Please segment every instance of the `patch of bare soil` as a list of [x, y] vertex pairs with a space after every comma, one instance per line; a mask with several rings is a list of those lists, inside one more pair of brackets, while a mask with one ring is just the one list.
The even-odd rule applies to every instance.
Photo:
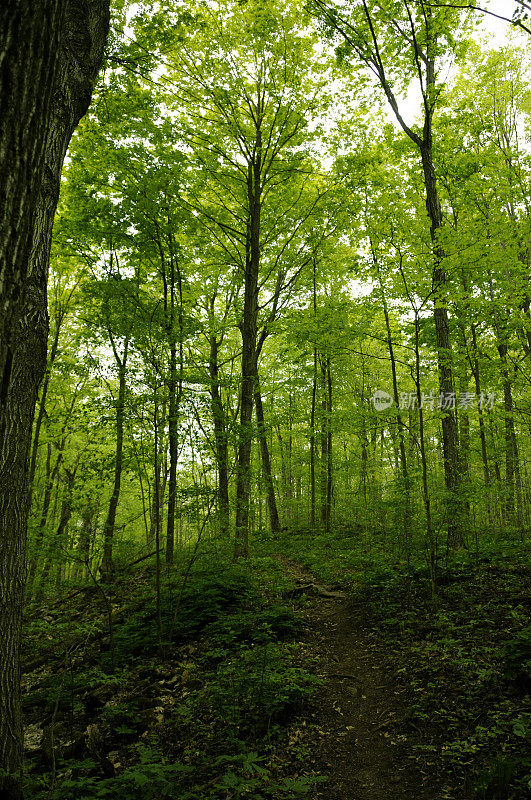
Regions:
[[319, 788], [312, 800], [437, 800], [437, 777], [431, 764], [412, 747], [421, 742], [421, 732], [409, 724], [401, 693], [395, 682], [393, 673], [382, 658], [378, 641], [369, 626], [364, 608], [356, 599], [317, 584], [309, 573], [293, 562], [281, 559], [310, 601], [302, 612], [305, 620], [306, 633], [302, 643], [304, 659], [315, 665], [306, 667], [322, 676], [323, 683], [315, 702], [311, 739], [307, 742], [312, 770], [329, 778]]

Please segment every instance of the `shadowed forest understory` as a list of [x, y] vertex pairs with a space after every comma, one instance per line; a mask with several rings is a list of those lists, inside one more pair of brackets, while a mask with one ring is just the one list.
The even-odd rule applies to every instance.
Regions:
[[[531, 651], [529, 541], [531, 520], [531, 118], [529, 4], [509, 1], [506, 17], [463, 4], [406, 0], [189, 2], [113, 2], [106, 46], [84, 94], [86, 114], [62, 98], [57, 119], [72, 111], [72, 138], [50, 210], [49, 244], [33, 245], [29, 276], [0, 348], [0, 456], [2, 679], [0, 683], [0, 800], [171, 798], [198, 800], [525, 800], [531, 788]], [[22, 592], [24, 596], [20, 688], [19, 656]]]

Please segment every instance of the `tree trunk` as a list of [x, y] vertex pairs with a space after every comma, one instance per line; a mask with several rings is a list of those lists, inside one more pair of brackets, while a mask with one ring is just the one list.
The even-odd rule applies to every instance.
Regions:
[[[503, 498], [504, 488], [498, 455], [498, 443], [500, 438], [497, 424], [494, 418], [491, 410], [487, 406], [487, 416], [491, 450], [492, 456], [491, 458], [497, 489], [493, 496]], [[497, 518], [501, 518], [502, 525], [504, 521], [504, 505], [501, 501], [501, 507], [498, 508]]]
[[94, 535], [99, 509], [99, 500], [93, 496], [89, 496], [82, 513], [81, 526], [77, 543], [78, 563], [75, 575], [75, 579], [85, 579], [88, 577], [91, 558], [91, 545]]
[[[0, 39], [2, 43], [2, 91], [0, 95], [0, 222], [0, 373], [2, 377], [2, 402], [5, 403], [12, 372], [14, 349], [20, 336], [19, 320], [24, 314], [27, 282], [35, 274], [31, 254], [35, 238], [41, 238], [37, 227], [42, 224], [47, 195], [44, 177], [50, 160], [47, 150], [50, 129], [54, 124], [55, 94], [64, 56], [58, 46], [62, 40], [67, 10], [59, 0], [43, 0], [38, 5], [27, 1], [3, 3], [0, 13]], [[43, 377], [42, 342], [39, 342], [38, 381]], [[52, 193], [57, 194], [57, 169], [52, 175]]]
[[419, 328], [419, 322], [418, 311], [415, 314], [415, 382], [418, 414], [419, 426], [419, 440], [421, 460], [422, 476], [422, 493], [426, 516], [426, 526], [428, 549], [428, 558], [432, 588], [433, 592], [435, 589], [437, 559], [436, 544], [433, 529], [431, 510], [431, 500], [429, 490], [427, 460], [425, 444], [424, 418], [423, 413], [421, 388], [420, 371]]
[[52, 226], [57, 202], [62, 165], [71, 134], [88, 108], [94, 83], [102, 59], [108, 28], [109, 0], [42, 0], [39, 4], [22, 0], [3, 4], [0, 13], [0, 38], [2, 45], [2, 89], [0, 96], [0, 310], [0, 626], [2, 633], [0, 648], [0, 762], [4, 773], [0, 778], [0, 800], [17, 800], [21, 795], [19, 778], [22, 761], [22, 725], [20, 709], [20, 667], [19, 652], [25, 569], [25, 547], [28, 507], [28, 463], [34, 410], [38, 388], [46, 368], [47, 309], [46, 288]]
[[161, 528], [160, 509], [162, 505], [160, 487], [159, 450], [158, 407], [157, 389], [155, 386], [154, 421], [155, 469], [153, 494], [154, 492], [155, 524], [156, 572], [156, 616], [158, 643], [160, 648], [162, 645], [162, 626], [161, 603], [161, 585], [160, 540]]
[[262, 470], [266, 486], [267, 497], [269, 516], [272, 533], [279, 536], [281, 530], [271, 466], [271, 462], [267, 438], [259, 378], [258, 370], [256, 368], [254, 390], [254, 399], [257, 422], [257, 429], [260, 446], [262, 465]]
[[327, 361], [327, 374], [326, 378], [327, 382], [327, 493], [326, 497], [327, 509], [327, 531], [331, 529], [332, 511], [333, 478], [332, 419], [332, 387], [331, 362], [330, 357]]
[[327, 533], [330, 531], [331, 517], [332, 487], [332, 439], [331, 422], [332, 400], [332, 385], [330, 363], [330, 357], [321, 362], [322, 393], [321, 448], [321, 524], [323, 531]]
[[165, 556], [167, 564], [173, 564], [175, 529], [175, 513], [177, 477], [178, 443], [178, 424], [179, 402], [177, 396], [176, 357], [176, 346], [172, 340], [170, 351], [170, 377], [168, 383], [169, 400], [168, 413], [168, 437], [169, 455], [168, 498], [168, 509], [166, 531], [166, 551]]
[[310, 517], [312, 532], [315, 528], [316, 518], [316, 489], [315, 468], [316, 442], [315, 427], [316, 407], [317, 385], [318, 372], [317, 371], [317, 351], [314, 347], [314, 357], [312, 383], [312, 392], [310, 422], [310, 513]]
[[252, 419], [256, 358], [258, 303], [258, 281], [260, 262], [261, 175], [261, 131], [257, 129], [255, 157], [248, 167], [248, 196], [249, 210], [244, 287], [244, 301], [243, 318], [240, 325], [242, 344], [241, 390], [236, 481], [236, 514], [234, 559], [248, 556], [249, 510], [251, 475]]
[[[426, 206], [431, 225], [430, 229], [433, 257], [432, 284], [434, 303], [434, 317], [438, 359], [439, 387], [442, 398], [455, 397], [446, 290], [446, 274], [444, 266], [445, 253], [440, 241], [440, 235], [443, 225], [443, 219], [433, 161], [431, 137], [431, 118], [426, 119], [424, 139], [420, 147], [426, 195]], [[446, 409], [442, 419], [443, 458], [444, 462], [445, 483], [448, 495], [447, 513], [448, 547], [452, 549], [462, 547], [464, 543], [464, 514], [463, 499], [460, 494], [460, 482], [457, 417], [454, 409]]]
[[[165, 556], [167, 565], [173, 563], [175, 540], [175, 520], [177, 477], [179, 413], [182, 391], [183, 351], [183, 299], [181, 271], [174, 250], [174, 240], [170, 229], [168, 239], [170, 253], [169, 264], [169, 309], [167, 293], [167, 278], [164, 270], [165, 306], [167, 335], [170, 343], [170, 358], [168, 388], [169, 399], [168, 418], [168, 442], [170, 459], [168, 485], [168, 509], [166, 535], [166, 551]], [[178, 311], [180, 366], [180, 378], [177, 374], [177, 343], [175, 331], [176, 301], [175, 294], [177, 289], [179, 294]]]
[[28, 505], [31, 510], [31, 506], [33, 487], [33, 483], [35, 475], [40, 433], [45, 413], [47, 395], [51, 374], [51, 370], [57, 354], [61, 325], [61, 318], [58, 317], [53, 341], [48, 362], [48, 366], [43, 380], [38, 412], [33, 436], [28, 483], [29, 483], [29, 498]]
[[108, 511], [104, 527], [104, 549], [102, 562], [100, 566], [101, 575], [104, 580], [110, 580], [114, 572], [113, 555], [113, 544], [116, 514], [120, 496], [123, 464], [124, 417], [125, 413], [126, 374], [129, 340], [126, 340], [122, 359], [118, 363], [119, 389], [116, 404], [116, 437], [115, 460], [113, 489], [109, 503]]
[[40, 602], [46, 589], [46, 586], [50, 572], [54, 564], [58, 557], [59, 552], [64, 542], [67, 529], [71, 517], [72, 509], [72, 498], [76, 473], [79, 462], [79, 455], [75, 466], [72, 470], [64, 469], [64, 488], [61, 505], [60, 517], [57, 529], [50, 542], [46, 558], [41, 575], [40, 583], [36, 598], [37, 602]]
[[[484, 480], [487, 497], [487, 509], [490, 526], [493, 522], [492, 515], [491, 486], [489, 464], [488, 459], [484, 417], [481, 403], [478, 408], [479, 431], [481, 447], [483, 470]], [[471, 327], [472, 343], [472, 352], [471, 365], [475, 388], [476, 398], [481, 398], [481, 384], [479, 364], [477, 353], [476, 327], [474, 323]]]
[[[315, 528], [316, 516], [316, 492], [315, 469], [316, 442], [315, 429], [316, 405], [318, 373], [318, 358], [316, 346], [314, 344], [313, 355], [312, 398], [311, 403], [310, 428], [310, 501], [311, 505], [310, 512], [310, 517], [312, 532]], [[317, 288], [316, 261], [314, 257], [312, 261], [312, 297], [314, 318], [316, 317], [317, 311]]]
[[[59, 443], [59, 452], [53, 469], [47, 476], [41, 514], [34, 544], [35, 548], [35, 553], [30, 566], [28, 578], [28, 583], [30, 587], [34, 580], [39, 562], [39, 557], [43, 542], [51, 501], [53, 488], [57, 481], [64, 454], [65, 438]], [[50, 452], [52, 446], [48, 445]]]
[[280, 465], [282, 492], [282, 506], [283, 510], [287, 510], [288, 494], [287, 488], [288, 474], [287, 460], [286, 458], [284, 441], [282, 435], [281, 424], [279, 423], [277, 430], [277, 438], [279, 447]]
[[[156, 536], [156, 529], [162, 527], [161, 522], [160, 492], [155, 493], [153, 489], [151, 502], [149, 531], [147, 539], [147, 543], [150, 547], [154, 544]], [[154, 485], [156, 484], [160, 487], [161, 476], [160, 461], [157, 456], [157, 462], [154, 466]], [[156, 449], [158, 449], [158, 445], [156, 445]]]
[[34, 327], [28, 325], [25, 331], [27, 339], [12, 348], [13, 358], [8, 390], [2, 399], [0, 453], [0, 629], [2, 633], [0, 640], [0, 765], [10, 776], [0, 776], [0, 799], [20, 798], [18, 779], [22, 764], [22, 721], [20, 707], [20, 668], [19, 653], [24, 592], [26, 531], [28, 508], [27, 473], [33, 414], [39, 382], [45, 366], [46, 323], [44, 313], [34, 319]]
[[394, 348], [387, 300], [379, 263], [375, 249], [371, 241], [372, 256], [379, 280], [386, 328], [388, 349], [391, 366], [393, 390], [393, 395], [396, 407], [396, 416], [398, 431], [400, 465], [404, 494], [403, 517], [404, 546], [409, 558], [410, 521], [411, 515], [411, 489], [406, 450], [405, 438], [406, 438], [405, 426], [400, 409], [400, 402]]
[[[494, 312], [494, 319], [498, 353], [500, 358], [504, 390], [505, 432], [505, 459], [506, 465], [504, 490], [502, 494], [502, 520], [512, 525], [518, 524], [519, 530], [523, 530], [523, 506], [518, 446], [516, 437], [514, 421], [514, 408], [511, 381], [507, 359], [508, 352], [506, 322], [501, 322], [495, 305]], [[494, 303], [494, 291], [492, 278], [489, 272], [490, 296]]]
[[[468, 518], [470, 514], [470, 508], [469, 491], [471, 486], [470, 473], [470, 421], [467, 405], [463, 405], [458, 412], [459, 452], [459, 460], [460, 478], [462, 490], [466, 492], [466, 498], [463, 498], [463, 506]], [[466, 355], [469, 349], [464, 322], [459, 320], [459, 334], [460, 338], [459, 345], [460, 354], [459, 387], [460, 399], [468, 394], [469, 382], [469, 377], [467, 373], [467, 360]]]
[[523, 527], [523, 514], [519, 454], [514, 422], [514, 408], [511, 383], [507, 363], [507, 345], [499, 341], [497, 346], [502, 366], [504, 393], [505, 431], [505, 449], [506, 465], [504, 507], [506, 523], [517, 524], [521, 531]]
[[218, 475], [218, 505], [220, 532], [224, 535], [228, 535], [229, 525], [229, 490], [228, 467], [228, 444], [225, 414], [220, 391], [218, 354], [219, 344], [215, 334], [211, 334], [210, 341], [209, 373], [210, 377], [211, 411], [214, 425], [215, 451]]
[[161, 532], [163, 528], [164, 503], [166, 476], [162, 474], [163, 470], [163, 465], [161, 456], [163, 443], [163, 431], [165, 426], [166, 412], [166, 406], [164, 402], [161, 413], [159, 415], [158, 390], [156, 383], [153, 387], [153, 399], [154, 403], [153, 416], [153, 437], [154, 443], [153, 486], [151, 496], [150, 519], [148, 542], [150, 546], [155, 543], [157, 526]]

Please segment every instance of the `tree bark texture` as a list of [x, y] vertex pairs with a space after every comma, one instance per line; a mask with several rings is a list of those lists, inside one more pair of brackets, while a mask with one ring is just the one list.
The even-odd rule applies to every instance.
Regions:
[[22, 725], [20, 706], [20, 659], [19, 654], [25, 570], [25, 548], [28, 506], [28, 464], [34, 411], [38, 388], [45, 372], [48, 325], [46, 291], [51, 235], [63, 161], [72, 133], [88, 107], [105, 46], [109, 17], [109, 0], [41, 0], [37, 3], [26, 0], [4, 0], [0, 10], [0, 429], [0, 762], [3, 772], [0, 778], [0, 800], [17, 800], [21, 797]]

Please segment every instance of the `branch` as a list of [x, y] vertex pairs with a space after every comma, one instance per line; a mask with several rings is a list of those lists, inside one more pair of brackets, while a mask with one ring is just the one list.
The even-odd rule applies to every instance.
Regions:
[[[527, 27], [521, 20], [507, 17], [473, 4], [464, 3], [466, 4], [435, 2], [429, 2], [425, 0], [425, 5], [434, 8], [445, 8], [467, 10], [480, 12], [486, 15], [502, 21], [507, 22], [515, 27], [519, 28], [531, 35], [531, 28]], [[515, 0], [522, 8], [531, 10], [531, 6], [523, 0]]]
[[336, 12], [331, 11], [323, 0], [313, 0], [314, 4], [334, 30], [341, 35], [357, 54], [361, 61], [366, 64], [377, 77], [385, 93], [387, 99], [399, 124], [408, 137], [420, 148], [422, 144], [421, 138], [407, 124], [400, 111], [396, 97], [389, 83], [383, 61], [381, 56], [380, 49], [370, 10], [366, 4], [366, 0], [362, 0], [364, 14], [368, 25], [371, 43], [363, 38], [363, 43], [370, 53], [364, 52], [361, 46], [354, 41], [348, 31], [352, 31], [356, 36], [360, 36], [359, 31], [343, 17]]

